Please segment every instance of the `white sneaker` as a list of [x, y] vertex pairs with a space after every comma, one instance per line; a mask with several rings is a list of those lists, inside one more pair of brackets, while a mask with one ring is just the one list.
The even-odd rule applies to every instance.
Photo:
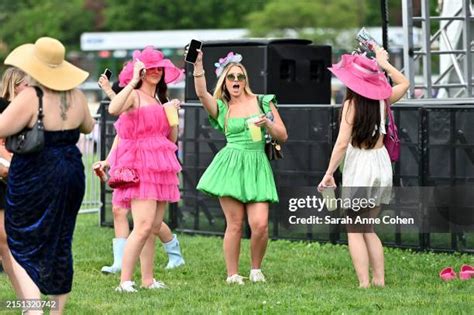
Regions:
[[156, 281], [154, 278], [153, 281], [149, 286], [142, 286], [142, 288], [149, 289], [164, 289], [169, 288], [161, 281]]
[[260, 269], [251, 269], [249, 277], [250, 281], [255, 283], [258, 282], [266, 282], [265, 276], [263, 274]]
[[246, 278], [237, 274], [235, 274], [231, 276], [228, 276], [226, 280], [227, 284], [233, 284], [244, 285], [243, 279], [245, 279]]
[[115, 290], [116, 292], [127, 293], [132, 293], [137, 292], [137, 291], [134, 286], [135, 286], [135, 283], [132, 281], [125, 281], [121, 283], [120, 284]]

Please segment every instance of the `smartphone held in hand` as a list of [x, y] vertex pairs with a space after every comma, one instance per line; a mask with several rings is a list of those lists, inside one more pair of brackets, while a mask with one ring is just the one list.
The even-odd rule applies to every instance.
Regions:
[[106, 79], [110, 80], [112, 73], [110, 69], [106, 68], [104, 72], [102, 73], [108, 78]]
[[194, 64], [196, 62], [198, 54], [198, 51], [196, 50], [200, 50], [202, 47], [202, 42], [193, 39], [190, 43], [188, 49], [185, 59], [186, 62]]

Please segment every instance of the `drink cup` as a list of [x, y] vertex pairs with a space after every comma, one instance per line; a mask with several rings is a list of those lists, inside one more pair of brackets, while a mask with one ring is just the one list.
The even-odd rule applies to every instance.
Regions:
[[178, 112], [176, 108], [176, 107], [170, 105], [168, 106], [164, 106], [165, 111], [168, 122], [171, 127], [177, 126], [179, 121], [178, 120]]
[[101, 167], [101, 165], [100, 163], [96, 163], [93, 168], [95, 173], [99, 178], [102, 182], [107, 182], [108, 178], [107, 174], [105, 172]]
[[337, 201], [335, 195], [335, 191], [336, 187], [324, 187], [324, 188], [321, 193], [323, 198], [324, 200], [325, 198], [325, 204], [328, 211], [333, 211], [337, 209]]
[[261, 129], [259, 126], [255, 125], [255, 122], [259, 121], [261, 119], [259, 117], [255, 117], [247, 120], [247, 123], [250, 134], [252, 141], [257, 142], [262, 140], [262, 134]]

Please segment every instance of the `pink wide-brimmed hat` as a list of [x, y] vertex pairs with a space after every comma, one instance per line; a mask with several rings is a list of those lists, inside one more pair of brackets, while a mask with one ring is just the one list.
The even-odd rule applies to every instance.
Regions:
[[376, 60], [367, 58], [366, 56], [354, 54], [356, 55], [343, 54], [339, 62], [328, 68], [331, 72], [349, 88], [356, 93], [373, 100], [383, 100], [388, 99], [391, 95], [392, 89], [383, 72], [382, 72], [377, 64]]
[[184, 77], [184, 71], [175, 66], [169, 59], [164, 58], [164, 54], [160, 50], [155, 49], [151, 46], [146, 46], [142, 51], [136, 50], [133, 52], [133, 56], [132, 60], [127, 62], [124, 66], [122, 70], [119, 75], [119, 85], [123, 87], [129, 83], [133, 77], [133, 73], [134, 65], [137, 59], [144, 63], [146, 69], [161, 67], [164, 68], [165, 76], [165, 83], [175, 83], [181, 81]]

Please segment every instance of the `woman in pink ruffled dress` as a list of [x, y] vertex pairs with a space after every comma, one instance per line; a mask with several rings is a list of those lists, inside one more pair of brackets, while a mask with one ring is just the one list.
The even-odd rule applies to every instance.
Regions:
[[[111, 174], [123, 167], [136, 169], [140, 182], [132, 187], [114, 189], [113, 204], [123, 208], [131, 208], [134, 227], [126, 242], [122, 264], [121, 282], [115, 291], [124, 292], [136, 292], [135, 284], [132, 280], [135, 265], [140, 255], [154, 255], [155, 246], [152, 230], [159, 230], [162, 222], [167, 202], [176, 202], [180, 199], [178, 174], [181, 170], [176, 154], [177, 126], [170, 127], [163, 107], [171, 106], [177, 110], [180, 101], [176, 99], [166, 102], [167, 83], [174, 82], [182, 78], [182, 71], [173, 65], [171, 61], [164, 58], [163, 53], [147, 46], [143, 51], [134, 51], [133, 60], [126, 64], [119, 77], [120, 83], [126, 86], [112, 100], [109, 107], [110, 115], [121, 115], [115, 125], [118, 137], [110, 155]], [[153, 264], [141, 264], [142, 288], [157, 289], [166, 287], [163, 282], [155, 280], [153, 276]]]

